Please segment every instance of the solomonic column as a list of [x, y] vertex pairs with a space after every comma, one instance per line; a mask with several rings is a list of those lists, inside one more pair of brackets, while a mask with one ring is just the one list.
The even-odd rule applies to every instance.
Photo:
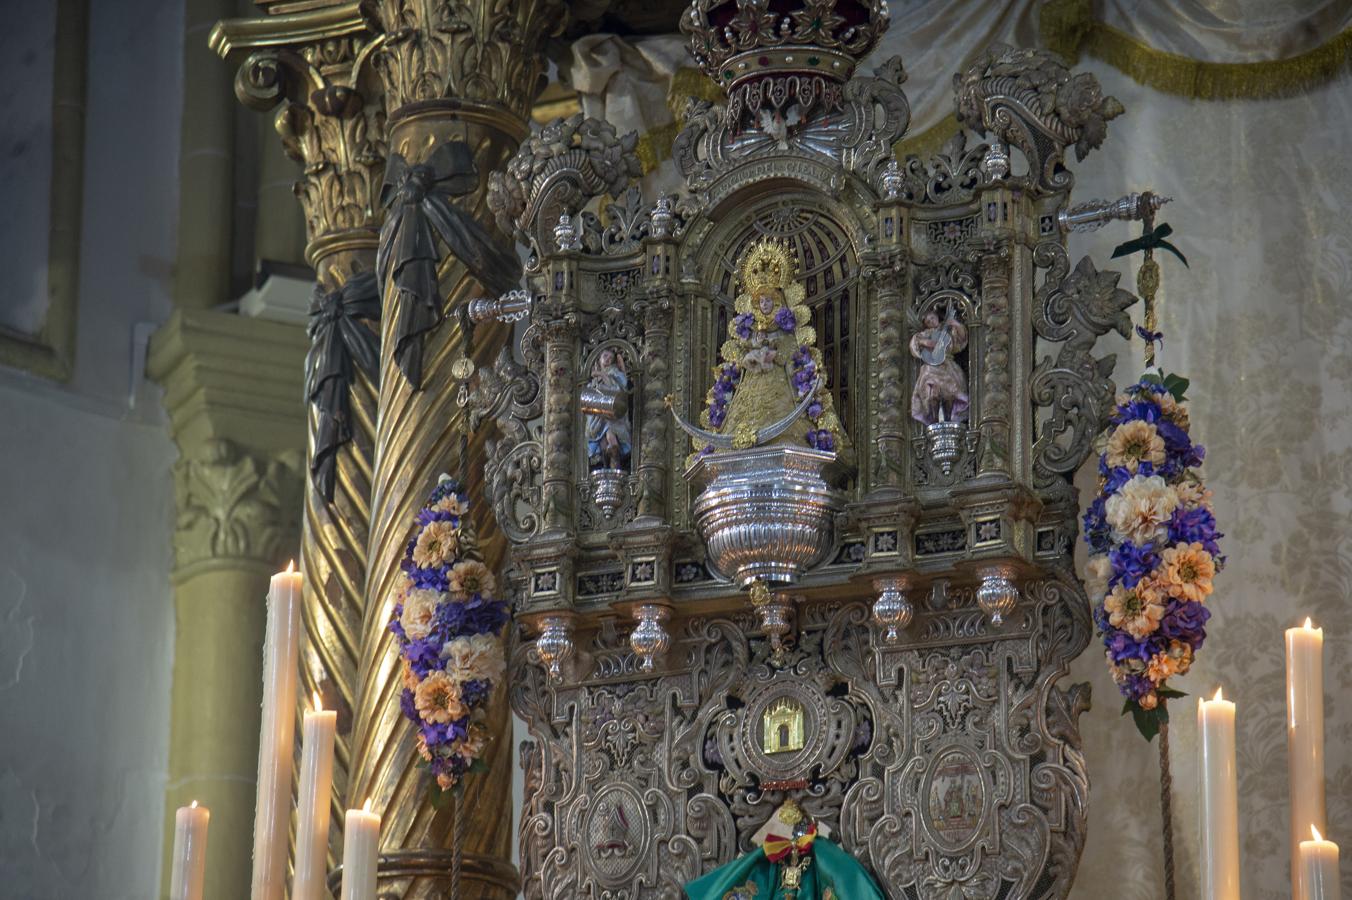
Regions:
[[383, 816], [379, 878], [382, 896], [439, 897], [449, 893], [456, 835], [461, 835], [463, 897], [514, 898], [518, 876], [511, 864], [511, 746], [506, 697], [497, 698], [490, 721], [495, 737], [488, 770], [465, 779], [465, 793], [457, 805], [432, 806], [427, 777], [417, 769], [413, 731], [399, 714], [400, 672], [396, 648], [386, 627], [393, 605], [391, 595], [413, 517], [441, 471], [463, 479], [474, 494], [476, 522], [490, 565], [501, 558], [502, 547], [481, 497], [482, 447], [465, 429], [465, 410], [455, 401], [469, 354], [477, 363], [492, 360], [509, 334], [505, 326], [478, 327], [470, 344], [459, 313], [474, 296], [494, 296], [518, 283], [521, 272], [511, 240], [495, 230], [487, 202], [488, 174], [505, 163], [528, 134], [528, 112], [545, 81], [544, 41], [562, 28], [567, 10], [563, 0], [470, 0], [453, 4], [382, 0], [374, 5], [385, 35], [375, 61], [384, 83], [390, 156], [380, 266], [383, 295], [381, 374], [367, 584], [369, 602], [364, 623], [349, 802], [359, 805], [368, 797]]
[[366, 560], [377, 398], [380, 304], [375, 269], [380, 209], [377, 201], [385, 162], [382, 85], [369, 66], [377, 35], [357, 3], [343, 3], [304, 12], [219, 22], [211, 36], [212, 49], [240, 65], [234, 85], [240, 101], [255, 109], [275, 112], [275, 126], [287, 154], [301, 164], [295, 188], [306, 221], [307, 258], [317, 275], [308, 324], [309, 350], [306, 358], [307, 450], [301, 564], [304, 575], [300, 708], [309, 708], [314, 694], [338, 714], [330, 840], [330, 867], [341, 859], [341, 831], [349, 768], [358, 653], [365, 602]]

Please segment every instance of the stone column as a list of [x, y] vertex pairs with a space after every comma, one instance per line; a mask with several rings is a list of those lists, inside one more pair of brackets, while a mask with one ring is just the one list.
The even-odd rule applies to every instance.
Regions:
[[[463, 478], [477, 491], [483, 456], [482, 444], [465, 434], [464, 411], [455, 401], [465, 341], [456, 314], [423, 336], [421, 383], [411, 386], [395, 358], [398, 315], [387, 307], [383, 325], [380, 391], [367, 578], [368, 607], [364, 621], [349, 801], [359, 804], [368, 796], [383, 816], [380, 891], [401, 897], [432, 897], [448, 892], [454, 833], [464, 833], [464, 897], [515, 897], [517, 875], [510, 862], [511, 748], [504, 694], [491, 718], [496, 736], [488, 773], [471, 776], [459, 807], [468, 819], [456, 830], [451, 807], [432, 808], [427, 781], [415, 769], [414, 735], [397, 708], [400, 682], [397, 654], [386, 625], [391, 611], [391, 592], [413, 516], [441, 470]], [[493, 226], [486, 202], [488, 174], [505, 162], [527, 135], [529, 110], [545, 79], [544, 41], [562, 27], [567, 8], [561, 0], [474, 0], [453, 4], [430, 4], [413, 0], [383, 0], [375, 5], [386, 35], [378, 61], [385, 87], [389, 149], [414, 165], [450, 139], [467, 143], [477, 168], [477, 183], [456, 201], [459, 208], [490, 230]], [[439, 297], [446, 312], [458, 310], [468, 299], [488, 293], [453, 254], [441, 260]], [[510, 333], [502, 325], [476, 329], [472, 354], [480, 362], [491, 360]], [[503, 543], [480, 496], [475, 506], [476, 522], [490, 563], [500, 559]]]
[[375, 377], [360, 364], [364, 353], [373, 361], [378, 357], [379, 301], [374, 275], [380, 211], [378, 199], [385, 157], [381, 85], [369, 66], [375, 34], [357, 3], [346, 3], [300, 13], [221, 21], [211, 33], [212, 48], [239, 65], [234, 87], [241, 102], [257, 110], [275, 110], [274, 124], [286, 154], [300, 164], [294, 189], [304, 217], [307, 237], [306, 257], [317, 273], [316, 296], [311, 308], [310, 353], [306, 361], [306, 479], [300, 565], [304, 575], [299, 706], [308, 709], [316, 692], [338, 715], [330, 838], [330, 867], [340, 862], [344, 803], [348, 779], [358, 651], [364, 607], [370, 490], [376, 416]]
[[172, 434], [182, 455], [175, 469], [177, 517], [173, 579], [176, 623], [161, 893], [167, 896], [174, 809], [195, 799], [212, 810], [207, 897], [240, 898], [248, 895], [261, 701], [261, 660], [269, 576], [298, 553], [303, 425], [299, 397], [305, 342], [300, 328], [207, 310], [181, 310], [153, 337], [147, 372], [164, 387]]

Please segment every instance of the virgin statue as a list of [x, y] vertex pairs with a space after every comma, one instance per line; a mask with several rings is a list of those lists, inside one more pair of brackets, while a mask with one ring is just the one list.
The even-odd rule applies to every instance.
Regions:
[[965, 348], [968, 340], [966, 328], [959, 321], [950, 305], [942, 324], [933, 309], [926, 313], [923, 320], [925, 328], [911, 337], [910, 352], [922, 363], [914, 386], [911, 403], [911, 417], [923, 424], [932, 424], [941, 421], [965, 421], [970, 403], [965, 373], [953, 356]]
[[794, 800], [788, 800], [778, 808], [753, 839], [756, 849], [686, 885], [685, 892], [690, 900], [852, 900], [883, 900], [883, 895], [866, 870], [855, 858], [826, 839], [825, 829], [819, 827]]
[[806, 304], [804, 286], [796, 281], [795, 257], [785, 243], [769, 238], [752, 243], [743, 255], [738, 270], [739, 293], [721, 352], [722, 361], [716, 368], [699, 429], [677, 419], [691, 435], [699, 452], [730, 448], [743, 449], [766, 444], [786, 444], [840, 452], [848, 450], [848, 442], [835, 411]]

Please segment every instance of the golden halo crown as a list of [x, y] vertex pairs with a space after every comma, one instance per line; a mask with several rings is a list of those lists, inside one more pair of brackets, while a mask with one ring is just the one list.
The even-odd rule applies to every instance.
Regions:
[[765, 238], [754, 243], [745, 251], [739, 266], [739, 278], [744, 292], [754, 298], [769, 290], [783, 291], [796, 278], [796, 263], [793, 255], [786, 243], [772, 238]]

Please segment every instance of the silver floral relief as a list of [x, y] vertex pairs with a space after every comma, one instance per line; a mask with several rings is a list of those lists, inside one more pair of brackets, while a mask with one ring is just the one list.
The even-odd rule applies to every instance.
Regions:
[[669, 667], [655, 677], [638, 678], [633, 655], [614, 629], [601, 629], [585, 652], [587, 667], [575, 681], [551, 688], [519, 650], [513, 702], [550, 758], [532, 750], [521, 854], [534, 876], [525, 884], [526, 897], [679, 898], [682, 883], [750, 848], [752, 835], [783, 800], [792, 795], [877, 874], [891, 898], [1064, 896], [1084, 839], [1087, 783], [1076, 727], [1088, 695], [1081, 686], [1064, 691], [1055, 683], [1089, 639], [1088, 603], [1073, 582], [1053, 577], [1024, 586], [1028, 599], [1007, 630], [979, 626], [971, 591], [953, 593], [919, 611], [923, 637], [880, 648], [863, 603], [814, 602], [799, 607], [800, 629], [782, 666], [773, 665], [768, 641], [757, 635], [751, 621], [688, 619], [678, 627]]

